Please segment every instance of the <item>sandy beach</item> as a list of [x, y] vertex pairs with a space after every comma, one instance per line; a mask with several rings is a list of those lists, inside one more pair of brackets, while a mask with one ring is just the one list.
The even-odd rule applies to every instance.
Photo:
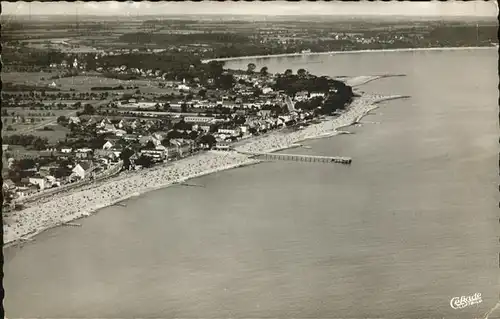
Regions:
[[[309, 126], [299, 131], [285, 133], [280, 131], [260, 137], [250, 139], [245, 143], [232, 152], [212, 151], [207, 152], [165, 165], [161, 165], [147, 170], [122, 173], [118, 176], [102, 182], [63, 194], [58, 194], [49, 199], [44, 199], [32, 203], [23, 210], [10, 212], [8, 217], [4, 217], [4, 244], [10, 244], [27, 240], [46, 230], [92, 214], [98, 210], [135, 196], [154, 190], [162, 188], [197, 177], [225, 170], [258, 163], [260, 162], [238, 152], [271, 152], [296, 146], [298, 142], [309, 139], [332, 136], [340, 133], [338, 129], [351, 125], [357, 122], [370, 111], [378, 107], [377, 103], [388, 100], [405, 97], [400, 95], [388, 96], [373, 94], [364, 94], [355, 99], [344, 113], [331, 120]], [[346, 80], [352, 84], [366, 83], [380, 77], [364, 76]], [[348, 154], [334, 154], [340, 156], [348, 156]]]
[[315, 52], [305, 53], [290, 53], [270, 55], [247, 56], [237, 57], [220, 58], [212, 59], [207, 59], [202, 61], [203, 63], [207, 63], [211, 61], [232, 61], [236, 60], [259, 59], [277, 57], [307, 56], [312, 55], [322, 55], [347, 54], [360, 53], [383, 52], [401, 52], [424, 51], [432, 51], [455, 50], [488, 49], [495, 48], [498, 46], [484, 46], [480, 47], [442, 47], [420, 48], [411, 48], [389, 49], [372, 49], [362, 50], [340, 51]]

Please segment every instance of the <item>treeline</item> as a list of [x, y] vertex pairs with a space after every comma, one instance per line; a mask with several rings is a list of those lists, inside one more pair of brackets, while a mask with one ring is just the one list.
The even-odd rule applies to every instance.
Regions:
[[287, 70], [285, 74], [279, 75], [273, 88], [278, 91], [280, 90], [284, 91], [287, 95], [292, 96], [301, 91], [315, 92], [328, 93], [331, 89], [342, 90], [346, 86], [343, 82], [331, 79], [325, 76], [318, 77], [313, 75], [306, 74], [305, 69], [299, 69], [297, 74], [291, 74], [292, 70]]
[[[153, 55], [144, 53], [133, 53], [117, 56], [108, 56], [102, 58], [102, 64], [106, 67], [117, 67], [126, 66], [128, 70], [135, 68], [145, 70], [161, 71], [165, 79], [172, 80], [183, 80], [189, 81], [198, 78], [202, 84], [209, 78], [214, 79], [217, 86], [230, 88], [234, 81], [231, 76], [223, 76], [224, 71], [223, 68], [224, 62], [218, 62], [214, 61], [203, 65], [199, 57], [189, 54], [175, 53], [173, 54], [169, 53], [157, 54]], [[138, 77], [137, 75], [131, 74], [127, 74], [105, 73], [104, 76], [109, 77], [116, 78], [124, 80]]]
[[190, 69], [190, 65], [197, 66], [201, 65], [201, 60], [198, 58], [189, 54], [171, 54], [165, 53], [161, 54], [133, 53], [102, 57], [100, 63], [105, 67], [118, 67], [125, 65], [128, 69], [133, 68], [142, 69], [161, 70], [164, 72], [178, 72], [182, 73]]
[[303, 91], [324, 93], [326, 98], [317, 97], [306, 101], [296, 103], [295, 107], [306, 110], [313, 110], [321, 106], [318, 112], [322, 114], [330, 114], [339, 109], [343, 109], [351, 102], [354, 95], [351, 87], [340, 81], [334, 80], [324, 76], [319, 77], [310, 75], [303, 69], [299, 69], [296, 74], [292, 74], [292, 70], [288, 69], [284, 74], [278, 76], [274, 89], [283, 91], [288, 95], [293, 97], [297, 93]]
[[16, 84], [14, 84], [10, 82], [4, 82], [6, 83], [2, 83], [2, 91], [11, 91], [15, 92], [24, 91], [60, 91], [60, 89], [56, 88], [48, 87], [44, 87], [32, 85]]
[[18, 145], [26, 147], [31, 147], [36, 150], [45, 150], [49, 144], [47, 138], [39, 137], [32, 135], [21, 135], [13, 134], [15, 135], [2, 136], [2, 143], [9, 145]]
[[433, 29], [424, 37], [430, 41], [438, 42], [444, 45], [454, 45], [452, 46], [468, 45], [472, 46], [492, 42], [498, 42], [498, 27], [493, 25], [489, 26], [455, 25], [457, 26], [438, 26]]
[[217, 33], [209, 32], [185, 34], [169, 34], [155, 33], [137, 32], [135, 33], [128, 33], [119, 37], [119, 41], [128, 43], [143, 44], [170, 45], [180, 45], [206, 43], [212, 44], [221, 43], [248, 43], [250, 39], [247, 37], [239, 34], [229, 33]]
[[90, 91], [98, 91], [117, 90], [122, 90], [126, 89], [121, 85], [119, 85], [115, 87], [108, 87], [104, 86], [100, 87], [91, 87]]

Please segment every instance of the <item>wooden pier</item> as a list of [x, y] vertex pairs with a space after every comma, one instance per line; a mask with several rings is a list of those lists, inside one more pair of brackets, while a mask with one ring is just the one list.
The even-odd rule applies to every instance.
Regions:
[[290, 161], [311, 162], [332, 163], [351, 164], [352, 160], [353, 159], [346, 157], [322, 156], [304, 155], [290, 154], [268, 153], [252, 153], [248, 154], [265, 160], [283, 160]]

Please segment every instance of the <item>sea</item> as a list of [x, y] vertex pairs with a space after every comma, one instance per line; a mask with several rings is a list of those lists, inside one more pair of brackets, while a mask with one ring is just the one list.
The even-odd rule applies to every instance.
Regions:
[[[7, 317], [72, 318], [174, 318], [282, 317], [311, 318], [471, 318], [485, 315], [499, 301], [499, 242], [498, 103], [497, 48], [445, 51], [385, 52], [270, 58], [227, 62], [227, 67], [245, 69], [250, 61], [274, 73], [305, 68], [312, 74], [334, 76], [401, 74], [406, 76], [380, 79], [355, 88], [368, 93], [410, 95], [409, 99], [384, 102], [358, 125], [347, 128], [352, 134], [304, 142], [309, 148], [286, 150], [290, 153], [352, 157], [352, 165], [277, 161], [221, 172], [194, 180], [200, 187], [174, 186], [127, 200], [126, 207], [114, 206], [103, 209], [93, 216], [79, 221], [83, 227], [55, 228], [41, 234], [32, 242], [4, 249], [4, 304]], [[452, 298], [477, 294], [481, 294], [481, 303], [454, 310]], [[500, 311], [489, 316], [500, 318]]]

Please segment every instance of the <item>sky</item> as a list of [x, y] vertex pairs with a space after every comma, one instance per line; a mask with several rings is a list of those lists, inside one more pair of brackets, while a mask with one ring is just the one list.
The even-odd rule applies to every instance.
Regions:
[[407, 1], [401, 2], [364, 2], [311, 2], [305, 1], [295, 2], [277, 1], [261, 2], [257, 1], [251, 2], [231, 2], [227, 1], [223, 2], [213, 1], [191, 2], [118, 2], [113, 1], [97, 2], [2, 2], [2, 15], [73, 15], [77, 14], [84, 15], [99, 15], [103, 16], [116, 15], [124, 16], [129, 15], [180, 15], [184, 14], [195, 15], [209, 14], [252, 15], [336, 15], [344, 16], [367, 15], [427, 16], [438, 17], [468, 16], [488, 17], [494, 17], [498, 15], [498, 6], [497, 1], [483, 1], [479, 1], [411, 2]]

